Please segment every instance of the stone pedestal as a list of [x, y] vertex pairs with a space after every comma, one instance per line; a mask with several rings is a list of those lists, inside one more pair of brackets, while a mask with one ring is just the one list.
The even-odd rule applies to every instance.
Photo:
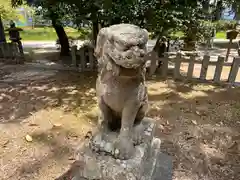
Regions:
[[[116, 159], [112, 156], [103, 151], [98, 152], [94, 152], [89, 146], [82, 149], [77, 153], [77, 159], [78, 159], [76, 163], [78, 167], [75, 166], [74, 173], [65, 173], [65, 177], [59, 178], [58, 180], [68, 179], [75, 180], [162, 180], [160, 179], [166, 180], [171, 179], [171, 175], [169, 178], [166, 178], [167, 171], [160, 173], [162, 167], [159, 162], [163, 155], [160, 151], [160, 146], [161, 142], [160, 139], [153, 136], [155, 128], [152, 128], [156, 124], [152, 121], [144, 124], [145, 128], [145, 140], [142, 144], [135, 146], [136, 149], [134, 157], [128, 160], [122, 160]], [[159, 178], [159, 176], [164, 176], [164, 178]], [[113, 133], [112, 136], [116, 136]], [[168, 165], [167, 167], [168, 169], [170, 164]], [[151, 129], [151, 133], [149, 130]]]

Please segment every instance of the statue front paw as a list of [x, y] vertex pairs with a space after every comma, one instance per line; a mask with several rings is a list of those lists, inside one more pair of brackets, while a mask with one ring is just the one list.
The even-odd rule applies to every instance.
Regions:
[[101, 132], [96, 133], [92, 138], [91, 141], [90, 146], [93, 151], [97, 152], [101, 150], [101, 145], [103, 141], [103, 133]]
[[143, 143], [144, 141], [145, 136], [144, 135], [144, 127], [141, 123], [140, 125], [138, 125], [134, 128], [133, 135], [133, 141], [134, 145], [139, 145]]
[[132, 158], [134, 156], [135, 150], [132, 140], [131, 140], [128, 138], [120, 138], [115, 142], [114, 147], [114, 157], [118, 159], [125, 160]]

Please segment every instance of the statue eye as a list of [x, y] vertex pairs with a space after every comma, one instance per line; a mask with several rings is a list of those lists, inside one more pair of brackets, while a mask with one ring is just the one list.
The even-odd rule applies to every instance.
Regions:
[[121, 44], [116, 42], [114, 43], [116, 48], [118, 49], [122, 49], [126, 47]]
[[130, 50], [129, 49], [133, 46], [127, 45], [125, 46], [124, 47], [124, 51]]
[[144, 49], [145, 48], [145, 44], [138, 44], [138, 46], [140, 49]]
[[129, 50], [130, 48], [129, 47], [125, 47], [124, 50], [125, 51]]

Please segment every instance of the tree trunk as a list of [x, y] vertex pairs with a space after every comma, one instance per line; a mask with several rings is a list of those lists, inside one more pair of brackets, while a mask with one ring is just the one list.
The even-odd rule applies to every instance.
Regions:
[[0, 42], [6, 42], [5, 33], [4, 34], [4, 29], [1, 17], [1, 14], [0, 16]]
[[196, 41], [186, 40], [184, 40], [184, 45], [183, 50], [186, 51], [196, 51]]
[[203, 0], [202, 3], [203, 10], [207, 13], [209, 13], [210, 7], [210, 0]]
[[199, 24], [197, 22], [197, 24], [195, 23], [194, 25], [194, 21], [190, 21], [192, 20], [189, 21], [191, 22], [186, 24], [187, 28], [185, 32], [184, 41], [184, 45], [183, 50], [186, 51], [194, 51], [196, 50], [197, 36], [198, 32], [198, 28], [197, 28]]
[[187, 33], [185, 34], [184, 43], [183, 50], [186, 51], [195, 51], [196, 49], [196, 41], [197, 43], [196, 38], [197, 31], [195, 31], [195, 29], [191, 27], [189, 27], [187, 31], [192, 33]]
[[160, 34], [160, 36], [159, 34], [156, 42], [153, 48], [153, 51], [158, 52], [159, 48], [159, 41], [161, 40], [162, 36], [162, 34]]
[[59, 42], [61, 46], [61, 50], [60, 55], [63, 56], [68, 56], [69, 54], [69, 50], [70, 48], [68, 38], [62, 25], [58, 24], [56, 19], [53, 17], [51, 17], [52, 22], [52, 26], [53, 26], [57, 34], [59, 41]]
[[239, 21], [240, 19], [240, 4], [239, 3], [235, 1], [232, 5], [232, 8], [235, 14], [234, 16], [234, 20]]
[[170, 48], [170, 41], [172, 40], [168, 39], [167, 42], [167, 48], [166, 52], [169, 52]]
[[99, 26], [98, 21], [94, 20], [93, 22], [92, 20], [93, 27], [92, 31], [93, 39], [93, 43], [95, 47], [96, 44], [97, 37], [99, 30]]
[[150, 60], [151, 61], [149, 69], [149, 75], [152, 76], [155, 72], [157, 68], [157, 61], [159, 58], [158, 54], [159, 48], [159, 41], [161, 40], [162, 36], [162, 35], [161, 33], [158, 37], [156, 42], [154, 46], [152, 51], [148, 53], [148, 57]]
[[216, 21], [220, 20], [222, 15], [222, 11], [224, 10], [223, 4], [223, 0], [219, 0], [219, 2], [218, 0], [215, 8], [215, 12], [214, 13], [213, 12], [214, 16], [213, 20]]

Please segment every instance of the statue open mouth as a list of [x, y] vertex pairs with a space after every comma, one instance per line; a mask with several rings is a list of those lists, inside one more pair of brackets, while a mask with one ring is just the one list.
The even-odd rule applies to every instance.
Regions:
[[134, 48], [132, 49], [138, 49], [135, 51], [131, 50], [125, 51], [120, 51], [119, 49], [112, 47], [110, 48], [112, 48], [108, 55], [112, 62], [114, 62], [116, 65], [121, 67], [125, 69], [139, 69], [139, 68], [144, 66], [146, 62], [146, 60], [144, 57], [144, 56], [146, 53], [146, 51], [142, 49]]
[[140, 67], [136, 68], [126, 68], [119, 66], [120, 68], [119, 76], [130, 77], [140, 76], [139, 75], [141, 71], [141, 68]]
[[[133, 77], [140, 76], [143, 69], [145, 65], [145, 61], [144, 60], [140, 60], [141, 63], [137, 64], [138, 63], [134, 63], [132, 64], [128, 62], [130, 61], [125, 62], [127, 63], [122, 63], [125, 61], [121, 61], [121, 63], [115, 63], [120, 61], [116, 60], [116, 61], [109, 55], [109, 62], [111, 65], [113, 69], [112, 70], [117, 76], [124, 77]], [[135, 61], [133, 60], [133, 62], [137, 62]]]

